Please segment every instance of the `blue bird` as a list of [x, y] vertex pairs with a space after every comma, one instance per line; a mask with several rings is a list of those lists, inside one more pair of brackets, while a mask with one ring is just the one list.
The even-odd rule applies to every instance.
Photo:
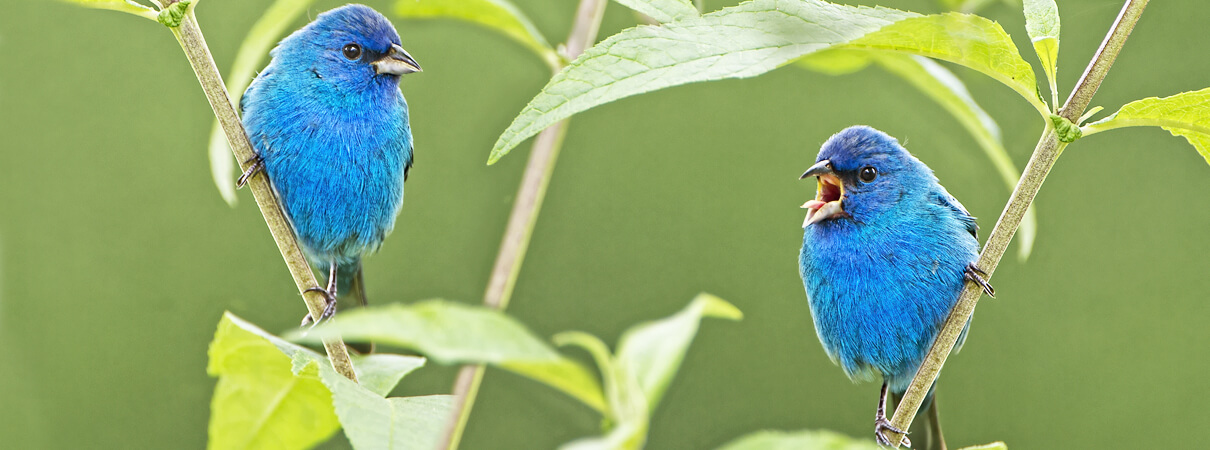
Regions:
[[[883, 380], [876, 415], [875, 434], [879, 444], [890, 445], [884, 431], [904, 432], [892, 426], [884, 414], [888, 389], [898, 396], [905, 392], [968, 280], [981, 284], [990, 296], [994, 293], [975, 265], [979, 249], [976, 220], [938, 181], [931, 170], [890, 136], [867, 126], [852, 126], [834, 135], [824, 143], [814, 163], [800, 178], [817, 177], [817, 197], [801, 206], [807, 210], [799, 265], [817, 334], [828, 356], [854, 381]], [[931, 389], [927, 399], [934, 438], [944, 450]], [[960, 347], [966, 335], [965, 328], [958, 342]], [[910, 448], [906, 436], [902, 443]]]
[[393, 228], [403, 200], [404, 183], [413, 164], [413, 144], [407, 104], [399, 88], [400, 75], [422, 71], [418, 63], [402, 48], [398, 32], [384, 16], [365, 5], [350, 4], [321, 14], [312, 22], [282, 40], [271, 53], [272, 60], [248, 87], [240, 102], [244, 124], [257, 155], [251, 168], [240, 177], [240, 186], [260, 171], [265, 171], [312, 266], [328, 275], [326, 288], [311, 288], [324, 294], [328, 303], [321, 320], [335, 314], [337, 293], [342, 292], [356, 297], [364, 305], [366, 301], [362, 284], [361, 257], [378, 249]]

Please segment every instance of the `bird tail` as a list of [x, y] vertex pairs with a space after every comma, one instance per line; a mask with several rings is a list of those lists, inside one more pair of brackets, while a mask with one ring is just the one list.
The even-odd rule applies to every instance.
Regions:
[[[361, 260], [352, 263], [339, 265], [337, 269], [337, 284], [338, 302], [337, 311], [347, 311], [357, 307], [363, 307], [368, 305], [364, 284], [364, 280]], [[374, 342], [348, 344], [351, 349], [363, 354], [368, 354], [374, 352]]]

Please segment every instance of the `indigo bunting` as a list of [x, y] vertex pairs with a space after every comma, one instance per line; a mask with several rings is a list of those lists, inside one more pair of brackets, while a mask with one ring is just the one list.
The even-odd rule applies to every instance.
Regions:
[[[817, 177], [817, 196], [801, 206], [807, 210], [799, 265], [817, 334], [828, 356], [854, 381], [872, 381], [880, 376], [883, 381], [876, 413], [875, 436], [881, 445], [890, 445], [884, 431], [904, 432], [893, 427], [885, 416], [886, 393], [904, 394], [968, 280], [979, 283], [990, 296], [994, 293], [975, 264], [979, 249], [976, 219], [941, 186], [931, 170], [887, 134], [866, 126], [852, 126], [834, 135], [824, 143], [814, 163], [800, 178]], [[931, 387], [927, 403], [935, 439], [944, 448]], [[970, 326], [968, 321], [955, 349], [960, 347]], [[901, 443], [910, 447], [907, 437]]]
[[328, 275], [327, 286], [309, 289], [323, 293], [328, 301], [321, 320], [335, 315], [337, 292], [345, 292], [366, 304], [360, 258], [377, 249], [392, 230], [403, 201], [404, 183], [413, 164], [413, 145], [407, 105], [399, 87], [400, 75], [421, 71], [421, 67], [402, 47], [397, 31], [383, 15], [364, 5], [351, 4], [320, 14], [314, 21], [282, 40], [271, 52], [272, 60], [250, 85], [240, 101], [244, 124], [257, 155], [251, 168], [240, 177], [240, 186], [259, 171], [265, 171], [311, 264]]

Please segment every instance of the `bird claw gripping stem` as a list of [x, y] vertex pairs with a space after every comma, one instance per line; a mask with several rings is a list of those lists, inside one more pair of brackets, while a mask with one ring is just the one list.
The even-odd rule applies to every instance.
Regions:
[[237, 180], [237, 189], [244, 187], [250, 179], [258, 173], [263, 172], [265, 168], [265, 161], [258, 155], [246, 160], [244, 164], [252, 164]]
[[973, 263], [967, 266], [964, 272], [964, 276], [966, 280], [974, 282], [982, 287], [985, 293], [991, 298], [995, 298], [995, 292], [993, 287], [988, 283], [984, 277], [988, 274]]
[[325, 298], [326, 305], [318, 321], [313, 321], [310, 313], [305, 315], [301, 322], [300, 327], [305, 327], [309, 324], [312, 324], [308, 331], [312, 329], [320, 323], [331, 318], [335, 315], [337, 301], [334, 293], [326, 289], [319, 287], [312, 287], [303, 292], [320, 292]]
[[878, 406], [876, 411], [875, 430], [875, 437], [879, 445], [888, 447], [892, 446], [889, 439], [883, 434], [888, 431], [902, 435], [901, 444], [907, 448], [911, 448], [911, 442], [906, 435], [909, 433], [896, 427], [887, 419], [885, 412], [886, 400], [888, 392], [888, 385], [885, 381], [882, 386]]

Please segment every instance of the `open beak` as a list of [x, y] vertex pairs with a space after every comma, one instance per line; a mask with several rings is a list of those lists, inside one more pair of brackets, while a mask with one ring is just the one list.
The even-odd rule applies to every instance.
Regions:
[[815, 198], [804, 203], [801, 207], [808, 210], [803, 223], [803, 228], [827, 219], [846, 214], [843, 209], [844, 190], [843, 183], [834, 173], [829, 160], [822, 160], [809, 168], [799, 179], [803, 179], [814, 176], [818, 178], [817, 192]]
[[393, 44], [391, 50], [386, 55], [372, 63], [377, 73], [382, 74], [400, 75], [423, 71], [418, 63], [399, 45]]

